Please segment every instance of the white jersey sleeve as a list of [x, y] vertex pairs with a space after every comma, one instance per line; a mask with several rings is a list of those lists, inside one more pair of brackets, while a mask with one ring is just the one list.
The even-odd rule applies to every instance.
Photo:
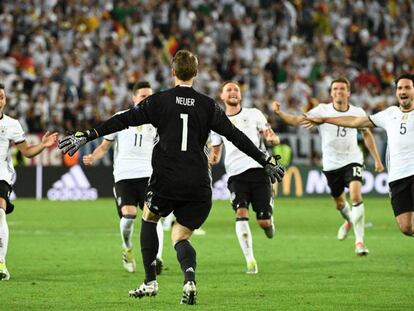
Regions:
[[399, 107], [393, 106], [384, 110], [369, 117], [374, 125], [385, 129], [387, 134], [388, 151], [389, 157], [387, 160], [387, 164], [389, 176], [388, 182], [391, 182], [414, 175], [414, 145], [412, 141], [414, 136], [414, 111], [406, 112], [402, 112]]
[[14, 120], [15, 125], [11, 127], [11, 140], [16, 144], [18, 144], [26, 140], [25, 134], [21, 125], [17, 120]]
[[10, 142], [17, 144], [21, 143], [25, 141], [25, 134], [19, 121], [8, 116], [3, 114], [3, 118], [0, 119], [0, 179], [6, 181], [9, 185], [13, 185], [15, 181], [16, 177], [15, 171], [13, 165], [10, 152]]
[[222, 144], [223, 142], [223, 141], [220, 135], [213, 131], [212, 130], [210, 137], [210, 142], [211, 146], [218, 146]]
[[252, 109], [253, 111], [256, 115], [255, 117], [257, 121], [257, 127], [259, 131], [263, 131], [268, 129], [269, 128], [269, 124], [267, 120], [263, 114], [262, 112], [257, 109]]
[[119, 132], [114, 132], [116, 133], [113, 133], [106, 135], [103, 137], [105, 140], [112, 141], [112, 142], [116, 140], [117, 136], [117, 133]]
[[393, 110], [395, 109], [390, 109], [388, 108], [373, 115], [369, 116], [369, 118], [374, 125], [374, 126], [384, 128], [382, 129], [386, 129], [387, 125], [388, 121], [389, 123], [389, 118], [390, 112], [392, 115], [394, 111]]
[[308, 117], [312, 118], [316, 118], [323, 117], [323, 105], [326, 105], [324, 104], [319, 104], [319, 105], [315, 107], [308, 111], [305, 115]]

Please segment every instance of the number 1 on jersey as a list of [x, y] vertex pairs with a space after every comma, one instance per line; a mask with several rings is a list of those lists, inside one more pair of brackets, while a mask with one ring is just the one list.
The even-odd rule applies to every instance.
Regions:
[[188, 129], [188, 114], [180, 114], [180, 118], [181, 118], [183, 123], [182, 134], [181, 151], [187, 151], [187, 147]]
[[[138, 134], [135, 134], [135, 137], [134, 146], [138, 146], [137, 145]], [[142, 134], [140, 134], [139, 137], [140, 137], [139, 140], [139, 147], [141, 147], [142, 141]]]

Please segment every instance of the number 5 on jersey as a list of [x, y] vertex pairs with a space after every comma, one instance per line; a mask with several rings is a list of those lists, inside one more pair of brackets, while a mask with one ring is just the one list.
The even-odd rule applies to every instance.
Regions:
[[188, 114], [180, 114], [180, 118], [181, 118], [183, 123], [182, 132], [181, 149], [181, 151], [187, 151], [188, 130]]
[[400, 128], [400, 134], [403, 135], [405, 134], [407, 130], [406, 125], [406, 123], [401, 123]]

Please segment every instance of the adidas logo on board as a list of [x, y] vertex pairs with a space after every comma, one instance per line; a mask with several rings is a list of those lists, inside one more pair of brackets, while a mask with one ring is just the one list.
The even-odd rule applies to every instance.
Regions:
[[96, 200], [98, 196], [97, 189], [92, 187], [87, 178], [80, 165], [75, 165], [57, 181], [53, 184], [52, 188], [48, 190], [47, 194], [48, 200]]

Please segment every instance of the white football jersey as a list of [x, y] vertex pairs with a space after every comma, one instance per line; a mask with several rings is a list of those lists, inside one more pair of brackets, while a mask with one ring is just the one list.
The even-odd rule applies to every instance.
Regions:
[[6, 181], [9, 185], [13, 185], [16, 179], [16, 176], [11, 157], [10, 148], [11, 143], [19, 144], [25, 141], [25, 135], [21, 125], [18, 120], [12, 118], [4, 114], [0, 121], [0, 180]]
[[386, 130], [387, 136], [389, 158], [387, 162], [389, 176], [388, 181], [390, 182], [414, 175], [414, 145], [413, 141], [414, 133], [414, 111], [406, 112], [402, 112], [398, 106], [392, 106], [369, 117], [371, 121], [375, 126], [380, 127]]
[[115, 182], [126, 179], [130, 179], [150, 177], [152, 173], [152, 168], [151, 161], [153, 148], [157, 134], [156, 128], [150, 124], [146, 124], [136, 127], [130, 127], [121, 131], [104, 136], [104, 139], [115, 142], [114, 151], [114, 160], [113, 171]]
[[[258, 148], [263, 150], [264, 146], [261, 146], [263, 142], [261, 132], [268, 129], [268, 123], [262, 112], [255, 108], [242, 108], [240, 112], [236, 115], [228, 116], [231, 122], [249, 138]], [[240, 174], [252, 168], [263, 168], [260, 164], [250, 157], [241, 151], [225, 138], [212, 131], [211, 140], [211, 146], [217, 146], [223, 143], [225, 148], [225, 160], [224, 158], [226, 172], [229, 177]]]
[[[358, 145], [357, 138], [358, 129], [352, 128], [348, 128], [325, 123], [318, 126], [321, 137], [322, 151], [322, 162], [324, 171], [329, 171], [338, 169], [352, 163], [356, 163], [363, 164], [363, 155]], [[305, 114], [309, 117], [333, 117], [356, 116], [366, 116], [364, 109], [350, 105], [348, 110], [344, 112], [335, 109], [333, 103], [327, 104], [320, 104]]]

